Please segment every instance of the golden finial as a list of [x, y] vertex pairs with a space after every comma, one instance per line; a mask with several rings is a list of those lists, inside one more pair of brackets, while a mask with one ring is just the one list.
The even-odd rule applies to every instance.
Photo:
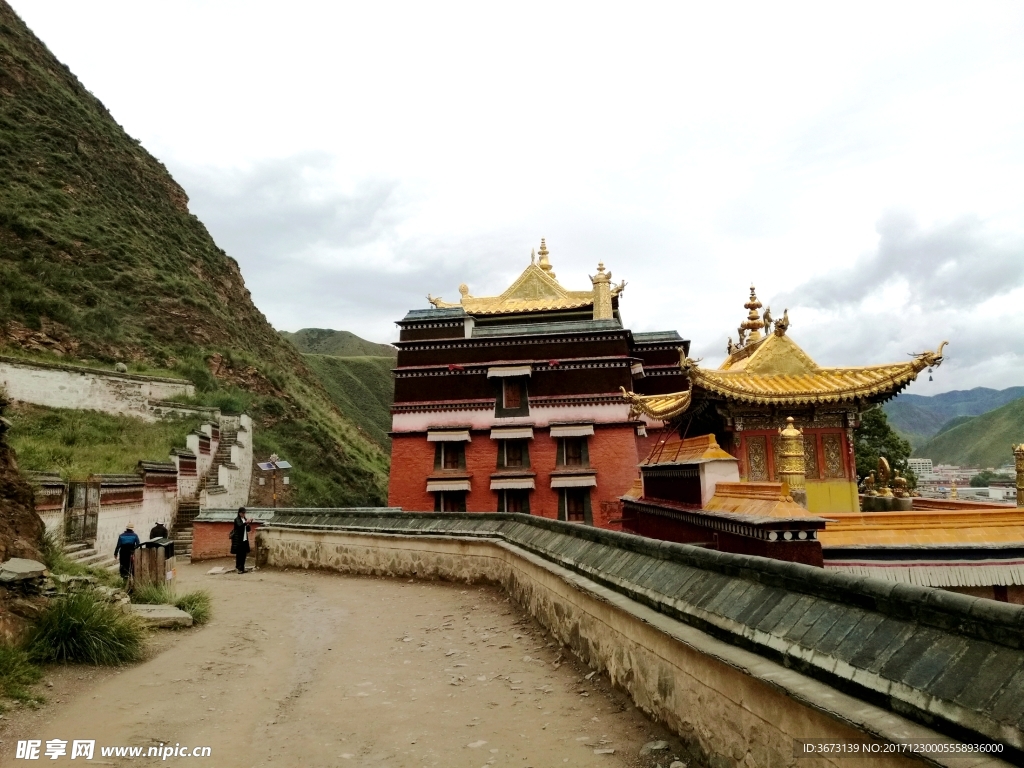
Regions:
[[459, 289], [460, 294], [464, 297], [469, 297], [469, 288], [467, 284], [463, 283], [464, 284], [460, 284]]
[[749, 331], [749, 335], [747, 339], [747, 343], [758, 341], [761, 337], [761, 330], [764, 324], [759, 315], [757, 310], [763, 306], [757, 298], [753, 283], [750, 288], [750, 298], [743, 306], [749, 310], [747, 319], [740, 327]]
[[539, 257], [538, 265], [554, 279], [555, 275], [552, 271], [552, 267], [548, 258], [549, 252], [546, 246], [545, 238], [542, 238], [540, 248], [537, 253]]

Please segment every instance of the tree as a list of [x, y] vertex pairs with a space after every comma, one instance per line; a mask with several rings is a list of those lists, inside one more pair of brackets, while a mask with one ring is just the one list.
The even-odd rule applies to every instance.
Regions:
[[879, 457], [886, 458], [892, 470], [899, 470], [907, 479], [910, 487], [916, 487], [916, 477], [909, 469], [907, 460], [910, 456], [912, 448], [909, 442], [898, 435], [889, 424], [885, 413], [879, 405], [862, 414], [861, 424], [854, 432], [854, 445], [857, 475], [861, 478], [866, 477], [871, 471], [876, 471]]

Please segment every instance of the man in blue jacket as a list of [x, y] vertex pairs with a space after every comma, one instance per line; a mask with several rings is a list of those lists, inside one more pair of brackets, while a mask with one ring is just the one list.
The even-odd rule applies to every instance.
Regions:
[[133, 573], [133, 557], [135, 549], [139, 547], [141, 543], [140, 539], [134, 531], [134, 527], [132, 523], [128, 523], [125, 530], [119, 537], [115, 549], [114, 556], [119, 557], [120, 569], [120, 575], [122, 579], [128, 579]]

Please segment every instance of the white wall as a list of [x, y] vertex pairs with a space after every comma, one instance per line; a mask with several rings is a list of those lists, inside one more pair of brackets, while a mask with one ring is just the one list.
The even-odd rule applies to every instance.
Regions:
[[187, 381], [102, 371], [79, 367], [32, 363], [0, 357], [0, 385], [13, 400], [51, 407], [94, 410], [119, 415], [133, 415], [153, 422], [158, 418], [150, 409], [150, 401], [195, 395], [194, 385]]

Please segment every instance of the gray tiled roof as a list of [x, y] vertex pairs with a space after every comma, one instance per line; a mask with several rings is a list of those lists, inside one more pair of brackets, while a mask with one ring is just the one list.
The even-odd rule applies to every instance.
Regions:
[[589, 333], [622, 330], [622, 325], [618, 320], [610, 319], [600, 320], [560, 321], [545, 323], [512, 324], [502, 325], [478, 325], [474, 327], [472, 337], [477, 338], [483, 338], [513, 336]]
[[466, 313], [462, 307], [454, 307], [450, 308], [437, 308], [410, 310], [402, 320], [397, 322], [400, 324], [440, 320], [452, 320], [466, 317]]
[[684, 340], [676, 330], [669, 331], [643, 332], [633, 332], [633, 338], [635, 343], [642, 344], [683, 342]]

